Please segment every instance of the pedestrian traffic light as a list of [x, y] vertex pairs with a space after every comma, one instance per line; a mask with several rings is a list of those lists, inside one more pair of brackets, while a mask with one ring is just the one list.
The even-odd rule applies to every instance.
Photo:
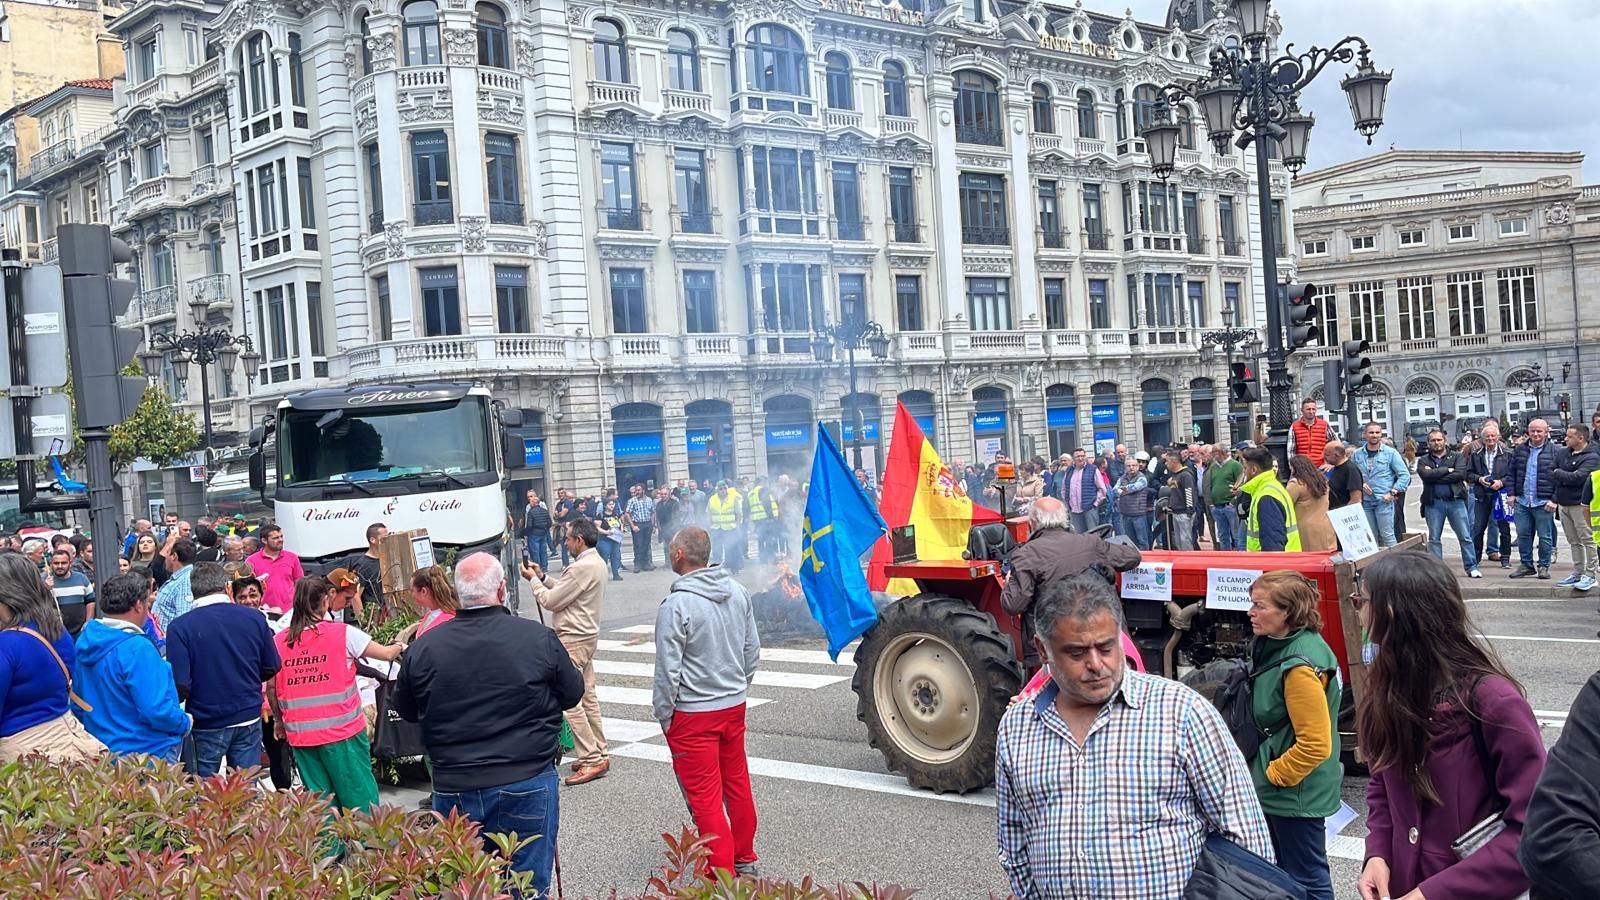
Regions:
[[135, 412], [147, 385], [143, 377], [122, 376], [121, 369], [132, 361], [143, 337], [139, 329], [119, 327], [117, 320], [132, 300], [134, 289], [132, 282], [112, 277], [115, 265], [131, 261], [130, 249], [122, 241], [112, 238], [106, 225], [66, 225], [58, 227], [58, 252], [65, 293], [71, 368], [77, 425], [84, 429], [102, 429], [121, 423]]
[[1243, 362], [1236, 362], [1231, 364], [1231, 370], [1229, 384], [1231, 402], [1238, 404], [1256, 403], [1260, 401], [1259, 383], [1250, 365]]
[[1289, 283], [1284, 290], [1288, 347], [1291, 352], [1315, 344], [1320, 344], [1322, 340], [1321, 308], [1314, 303], [1318, 288], [1313, 284]]
[[1345, 392], [1355, 394], [1372, 384], [1372, 378], [1370, 374], [1371, 362], [1367, 355], [1371, 345], [1365, 340], [1349, 340], [1342, 343], [1343, 373], [1343, 385]]
[[1323, 393], [1324, 403], [1331, 409], [1335, 409], [1345, 394], [1344, 381], [1345, 375], [1342, 361], [1332, 359], [1323, 361]]

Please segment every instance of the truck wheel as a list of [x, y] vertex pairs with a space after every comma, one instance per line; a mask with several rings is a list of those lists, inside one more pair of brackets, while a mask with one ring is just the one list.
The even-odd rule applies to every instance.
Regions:
[[958, 599], [926, 592], [886, 606], [855, 652], [856, 671], [851, 685], [858, 696], [857, 718], [867, 725], [870, 745], [882, 753], [890, 770], [905, 776], [912, 787], [964, 794], [993, 784], [998, 723], [1022, 683], [1022, 672], [1009, 639], [987, 614]]

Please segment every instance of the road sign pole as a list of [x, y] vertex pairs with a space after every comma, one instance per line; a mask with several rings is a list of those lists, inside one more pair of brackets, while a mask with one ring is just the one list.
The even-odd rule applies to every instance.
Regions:
[[118, 556], [115, 551], [120, 537], [116, 493], [109, 451], [110, 432], [102, 427], [82, 430], [84, 443], [91, 532], [98, 546], [94, 561], [96, 585], [104, 585], [119, 574]]

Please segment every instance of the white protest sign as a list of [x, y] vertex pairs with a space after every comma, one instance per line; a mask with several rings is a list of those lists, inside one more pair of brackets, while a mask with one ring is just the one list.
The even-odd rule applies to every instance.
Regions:
[[1329, 510], [1328, 515], [1336, 533], [1344, 556], [1347, 560], [1358, 560], [1377, 553], [1380, 549], [1362, 507], [1358, 505], [1348, 505], [1342, 508]]
[[1142, 564], [1129, 571], [1122, 573], [1121, 588], [1121, 598], [1126, 599], [1137, 599], [1163, 601], [1172, 600], [1172, 562], [1151, 562]]
[[1207, 571], [1207, 588], [1205, 607], [1209, 610], [1223, 610], [1246, 611], [1250, 608], [1250, 587], [1263, 574], [1263, 570], [1221, 569], [1214, 568]]

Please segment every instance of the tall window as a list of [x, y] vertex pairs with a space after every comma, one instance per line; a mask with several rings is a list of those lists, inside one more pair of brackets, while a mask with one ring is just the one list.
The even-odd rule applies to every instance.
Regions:
[[810, 331], [812, 320], [822, 320], [823, 294], [821, 267], [798, 264], [761, 264], [754, 273], [753, 286], [760, 291], [759, 304], [762, 313], [761, 324], [765, 332], [806, 333]]
[[[1242, 317], [1240, 304], [1241, 292], [1241, 285], [1237, 282], [1224, 282], [1223, 314], [1224, 324], [1230, 327], [1239, 324]], [[1335, 292], [1331, 289], [1325, 292], [1331, 294]]]
[[1158, 91], [1153, 85], [1146, 84], [1135, 87], [1133, 108], [1134, 118], [1133, 137], [1141, 137], [1146, 128], [1154, 122], [1155, 109], [1158, 102]]
[[1111, 326], [1109, 308], [1109, 291], [1107, 279], [1088, 279], [1088, 291], [1090, 319], [1090, 326], [1094, 329], [1109, 329]]
[[1497, 272], [1497, 281], [1500, 305], [1500, 326], [1503, 333], [1536, 331], [1538, 327], [1537, 305], [1534, 268], [1530, 266], [1501, 268]]
[[839, 322], [859, 324], [867, 320], [867, 313], [865, 276], [858, 273], [840, 273], [838, 277]]
[[1322, 345], [1328, 347], [1337, 347], [1341, 344], [1337, 296], [1334, 290], [1323, 290], [1313, 299], [1313, 303], [1321, 312], [1321, 316], [1323, 336]]
[[594, 27], [595, 32], [594, 53], [595, 76], [597, 80], [618, 83], [626, 83], [630, 82], [628, 68], [628, 51], [624, 34], [619, 23], [613, 20], [601, 18], [595, 20]]
[[962, 0], [962, 16], [966, 21], [973, 22], [980, 22], [984, 20], [985, 16], [985, 0]]
[[135, 50], [135, 57], [137, 77], [140, 82], [147, 81], [154, 78], [158, 73], [158, 66], [159, 60], [157, 39], [153, 37], [137, 44]]
[[1349, 290], [1352, 339], [1379, 343], [1387, 340], [1387, 334], [1382, 281], [1352, 283]]
[[416, 225], [433, 225], [454, 222], [448, 142], [444, 131], [412, 132], [410, 138], [413, 173], [414, 217]]
[[642, 226], [640, 215], [634, 167], [634, 149], [632, 144], [608, 142], [602, 142], [600, 146], [601, 152], [601, 178], [602, 198], [607, 228], [638, 231]]
[[1115, 92], [1114, 96], [1115, 116], [1115, 135], [1118, 143], [1126, 141], [1128, 136], [1128, 124], [1126, 95], [1124, 90], [1119, 88]]
[[1108, 242], [1103, 215], [1101, 196], [1101, 185], [1092, 183], [1085, 183], [1082, 187], [1082, 197], [1084, 217], [1083, 230], [1084, 228], [1087, 249], [1096, 250], [1108, 250]]
[[308, 281], [305, 285], [305, 298], [308, 321], [309, 343], [309, 350], [312, 356], [324, 356], [326, 343], [324, 331], [325, 320], [323, 310], [321, 283], [317, 281]]
[[288, 37], [289, 54], [288, 59], [289, 78], [291, 91], [291, 102], [295, 107], [306, 107], [305, 92], [304, 63], [302, 54], [301, 37], [296, 33], [290, 33]]
[[1234, 204], [1234, 197], [1230, 195], [1219, 195], [1218, 203], [1219, 236], [1223, 245], [1222, 252], [1226, 255], [1242, 255], [1243, 251], [1237, 234]]
[[290, 354], [289, 338], [295, 332], [289, 325], [284, 300], [284, 288], [279, 285], [255, 292], [260, 342], [269, 361], [279, 361], [287, 359]]
[[960, 178], [960, 206], [964, 243], [1002, 245], [1010, 243], [1004, 177], [998, 175], [963, 173]]
[[850, 110], [854, 109], [852, 74], [850, 63], [845, 55], [837, 51], [828, 53], [825, 57], [826, 95], [828, 107], [833, 109]]
[[497, 315], [499, 331], [506, 333], [527, 333], [532, 331], [531, 316], [528, 299], [528, 271], [526, 267], [499, 265], [494, 267]]
[[1176, 186], [1157, 182], [1139, 182], [1138, 193], [1142, 227], [1143, 232], [1168, 233], [1176, 232], [1180, 224]]
[[800, 151], [790, 148], [772, 148], [757, 146], [751, 149], [755, 187], [755, 207], [759, 210], [793, 215], [764, 218], [759, 230], [784, 234], [817, 233], [815, 222], [803, 222], [799, 214], [814, 215], [816, 211], [815, 155], [813, 151]]
[[1180, 148], [1193, 150], [1196, 145], [1196, 132], [1192, 114], [1187, 106], [1180, 106], [1177, 115], [1178, 124], [1180, 129], [1179, 144]]
[[166, 168], [163, 144], [160, 140], [144, 145], [140, 149], [140, 174], [142, 179], [147, 179], [159, 177], [165, 173]]
[[1201, 239], [1199, 220], [1198, 195], [1194, 192], [1185, 192], [1182, 196], [1182, 220], [1183, 230], [1190, 244], [1189, 252], [1198, 253]]
[[488, 197], [490, 221], [503, 224], [522, 224], [524, 220], [517, 163], [518, 147], [516, 135], [488, 131], [484, 137], [487, 193]]
[[1433, 280], [1431, 276], [1400, 278], [1397, 283], [1400, 341], [1436, 339], [1435, 311], [1432, 288]]
[[837, 230], [837, 238], [843, 240], [863, 240], [864, 234], [861, 217], [857, 164], [834, 162], [831, 168], [833, 209]]
[[201, 164], [211, 164], [215, 162], [215, 146], [213, 129], [208, 128], [198, 130], [198, 147]]
[[890, 167], [889, 172], [889, 201], [894, 240], [898, 242], [915, 242], [919, 241], [913, 169], [906, 167]]
[[803, 42], [795, 32], [783, 26], [772, 24], [758, 24], [747, 31], [749, 87], [757, 91], [804, 96], [809, 95], [806, 56]]
[[456, 267], [421, 268], [418, 272], [422, 298], [425, 336], [431, 337], [461, 334], [459, 294]]
[[644, 291], [644, 270], [631, 269], [611, 269], [610, 282], [613, 332], [618, 333], [646, 333], [648, 329]]
[[225, 244], [220, 226], [210, 226], [204, 232], [204, 240], [200, 246], [204, 254], [205, 269], [206, 275], [218, 275], [224, 273], [224, 252]]
[[1447, 303], [1451, 337], [1484, 335], [1486, 331], [1486, 314], [1482, 274], [1478, 272], [1446, 274]]
[[393, 322], [394, 318], [388, 278], [385, 274], [373, 277], [374, 293], [375, 317], [377, 325], [378, 339], [382, 341], [392, 340], [393, 334]]
[[883, 65], [884, 115], [904, 117], [909, 115], [909, 101], [904, 68], [899, 62], [889, 61]]
[[1187, 281], [1186, 286], [1188, 301], [1188, 326], [1206, 328], [1207, 314], [1205, 295], [1205, 283], [1201, 281]]
[[687, 270], [683, 272], [686, 330], [690, 333], [716, 333], [720, 330], [716, 303], [716, 272], [708, 270]]
[[1271, 212], [1271, 219], [1276, 251], [1279, 256], [1284, 255], [1286, 248], [1286, 240], [1284, 226], [1283, 201], [1279, 199], [1273, 199], [1270, 206]]
[[1176, 298], [1177, 286], [1182, 276], [1164, 274], [1145, 274], [1144, 279], [1144, 325], [1157, 328], [1171, 328], [1180, 324]]
[[896, 314], [897, 329], [902, 332], [919, 331], [924, 329], [922, 302], [921, 275], [896, 275], [895, 280]]
[[437, 3], [432, 0], [410, 0], [402, 9], [405, 57], [405, 65], [412, 66], [439, 65], [442, 59]]
[[369, 231], [373, 234], [383, 230], [384, 216], [384, 205], [380, 156], [378, 144], [374, 143], [363, 146], [367, 183], [367, 190], [370, 208], [369, 219]]
[[[301, 156], [297, 161], [297, 185], [299, 197], [300, 226], [303, 231], [314, 231], [316, 224], [316, 206], [317, 202], [310, 160]], [[309, 242], [305, 249], [315, 249], [315, 236], [311, 235], [306, 237]]]
[[1068, 327], [1065, 281], [1059, 278], [1046, 278], [1043, 282], [1043, 293], [1046, 323], [1046, 328], [1050, 330], [1062, 330]]
[[477, 55], [479, 65], [504, 69], [511, 68], [509, 44], [505, 13], [500, 7], [489, 3], [479, 3], [476, 7], [476, 21]]
[[701, 88], [697, 43], [694, 35], [685, 30], [675, 28], [668, 31], [668, 65], [669, 87], [674, 90], [699, 92]]
[[981, 72], [967, 70], [956, 73], [956, 138], [958, 142], [999, 146], [1003, 144], [1003, 132], [998, 83], [995, 79]]
[[978, 278], [968, 277], [967, 282], [968, 310], [972, 331], [1008, 331], [1013, 328], [1010, 304], [1009, 278]]
[[1083, 89], [1078, 91], [1076, 95], [1077, 105], [1077, 123], [1079, 136], [1085, 138], [1098, 139], [1098, 117], [1094, 95], [1089, 89]]
[[1039, 180], [1037, 188], [1038, 214], [1039, 225], [1045, 248], [1059, 249], [1064, 246], [1064, 234], [1059, 209], [1057, 181], [1053, 180]]
[[1043, 83], [1036, 83], [1032, 86], [1031, 99], [1031, 108], [1033, 124], [1033, 130], [1038, 133], [1054, 133], [1055, 127], [1053, 100], [1049, 87]]
[[167, 240], [163, 239], [152, 243], [150, 252], [153, 286], [159, 287], [173, 285], [175, 278], [172, 244]]
[[[362, 71], [363, 76], [372, 74], [373, 68], [372, 54], [370, 44], [371, 36], [368, 11], [363, 10], [360, 15], [358, 23], [360, 42], [360, 51]], [[385, 291], [387, 286], [385, 281]]]
[[705, 155], [703, 150], [679, 148], [675, 152], [675, 182], [681, 230], [688, 233], [710, 233], [712, 229], [707, 176], [705, 169]]
[[241, 98], [248, 98], [248, 102], [243, 104], [246, 108], [246, 114], [252, 116], [259, 115], [276, 103], [276, 92], [277, 84], [275, 67], [269, 59], [270, 48], [266, 35], [257, 32], [247, 40], [245, 48], [245, 64], [248, 86], [241, 90]]

